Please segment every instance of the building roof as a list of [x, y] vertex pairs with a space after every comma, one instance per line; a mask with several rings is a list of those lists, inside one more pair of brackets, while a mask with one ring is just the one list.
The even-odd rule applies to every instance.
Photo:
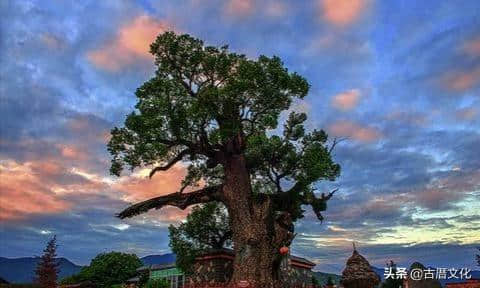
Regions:
[[[196, 259], [200, 260], [204, 260], [214, 258], [224, 258], [233, 260], [234, 256], [234, 250], [226, 248], [220, 249], [209, 249], [204, 252], [201, 256]], [[146, 265], [141, 267], [137, 269], [137, 272], [145, 271], [160, 270], [175, 268], [176, 266], [175, 262], [164, 264], [158, 264]], [[316, 264], [304, 258], [292, 255], [289, 256], [292, 262], [292, 265], [296, 266], [300, 266], [306, 268], [313, 268]]]
[[[221, 248], [223, 249], [210, 249], [205, 251], [205, 253], [200, 257], [207, 257], [223, 255], [232, 257], [233, 260], [234, 255], [234, 251], [231, 249], [225, 248]], [[293, 263], [292, 264], [294, 265], [298, 263], [301, 264], [308, 266], [312, 266], [310, 268], [314, 267], [316, 264], [304, 258], [293, 255], [290, 255], [290, 259], [291, 259]]]
[[139, 268], [135, 271], [139, 272], [147, 270], [162, 270], [171, 268], [175, 268], [176, 266], [175, 262], [171, 263], [163, 264], [158, 264], [146, 265]]
[[293, 255], [290, 256], [290, 257], [292, 261], [296, 261], [302, 263], [312, 266], [312, 267], [316, 265], [315, 263], [308, 260], [304, 258]]

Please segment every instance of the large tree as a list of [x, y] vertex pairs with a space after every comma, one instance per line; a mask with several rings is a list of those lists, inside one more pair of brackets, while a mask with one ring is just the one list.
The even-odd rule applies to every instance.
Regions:
[[187, 217], [186, 221], [177, 226], [169, 225], [169, 235], [170, 241], [169, 245], [176, 256], [176, 265], [186, 273], [192, 272], [193, 265], [195, 258], [203, 252], [209, 249], [219, 249], [227, 247], [231, 245], [232, 235], [232, 231], [229, 224], [229, 218], [224, 206], [217, 202], [212, 202], [193, 207], [192, 211]]
[[[247, 281], [256, 286], [267, 287], [274, 285], [280, 256], [278, 252], [280, 247], [289, 246], [294, 237], [293, 222], [303, 216], [302, 205], [310, 205], [319, 220], [323, 219], [321, 212], [325, 210], [327, 201], [332, 197], [333, 192], [317, 195], [314, 191], [314, 184], [321, 180], [333, 180], [340, 174], [340, 166], [332, 160], [331, 153], [336, 142], [327, 143], [327, 134], [320, 129], [306, 133], [303, 125], [307, 118], [304, 113], [291, 112], [287, 118], [282, 132], [271, 133], [277, 128], [281, 112], [289, 109], [293, 100], [305, 98], [310, 86], [304, 78], [287, 70], [279, 58], [262, 56], [255, 60], [229, 51], [227, 46], [219, 47], [205, 46], [203, 42], [188, 35], [177, 35], [171, 32], [160, 34], [150, 48], [155, 58], [156, 70], [153, 77], [136, 90], [138, 101], [133, 112], [127, 116], [124, 127], [112, 129], [109, 147], [112, 157], [111, 173], [119, 175], [124, 167], [152, 167], [150, 177], [182, 161], [188, 166], [188, 173], [179, 192], [166, 195], [159, 189], [160, 196], [134, 205], [119, 213], [120, 218], [130, 217], [169, 205], [184, 209], [195, 204], [217, 201], [223, 203], [227, 208], [231, 221], [235, 254], [233, 282]], [[194, 191], [186, 193], [186, 187], [194, 187]]]
[[57, 281], [59, 269], [59, 264], [56, 258], [56, 250], [57, 246], [56, 241], [56, 236], [54, 236], [47, 244], [43, 254], [39, 261], [35, 270], [35, 276], [36, 274], [35, 282], [38, 283], [41, 288], [55, 288], [57, 285]]

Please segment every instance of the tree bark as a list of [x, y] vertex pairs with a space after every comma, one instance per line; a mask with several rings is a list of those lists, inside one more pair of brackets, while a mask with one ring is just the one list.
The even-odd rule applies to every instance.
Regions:
[[235, 287], [263, 287], [281, 287], [278, 281], [279, 249], [282, 245], [290, 245], [292, 233], [285, 233], [285, 228], [278, 224], [272, 206], [271, 198], [265, 197], [258, 197], [252, 195], [250, 179], [244, 155], [233, 155], [225, 160], [225, 179], [223, 190], [230, 218], [233, 235], [235, 257], [233, 266], [234, 270], [231, 284]]
[[183, 209], [195, 204], [216, 201], [222, 201], [227, 208], [230, 217], [235, 256], [233, 267], [234, 271], [230, 283], [232, 287], [287, 287], [280, 281], [279, 269], [281, 258], [279, 251], [282, 246], [289, 246], [294, 237], [292, 220], [288, 212], [276, 212], [274, 207], [275, 195], [253, 194], [248, 170], [245, 157], [241, 152], [242, 141], [231, 141], [227, 152], [222, 153], [222, 163], [224, 167], [225, 178], [222, 185], [206, 187], [189, 193], [183, 193], [179, 192], [161, 196], [132, 205], [117, 215], [121, 218], [128, 218], [145, 212], [151, 209], [159, 209], [168, 205], [174, 206]]

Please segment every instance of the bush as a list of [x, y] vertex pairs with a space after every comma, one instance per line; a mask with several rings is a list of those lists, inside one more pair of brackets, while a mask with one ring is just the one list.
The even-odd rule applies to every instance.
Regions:
[[111, 252], [107, 253], [102, 253], [98, 255], [91, 261], [90, 265], [83, 268], [82, 269], [79, 274], [74, 275], [62, 279], [61, 284], [65, 285], [83, 283], [81, 282], [90, 281], [100, 288], [110, 288], [114, 285], [123, 283], [128, 279], [133, 277], [137, 274], [136, 269], [141, 267], [142, 263], [136, 255], [117, 252]]
[[146, 283], [144, 287], [145, 288], [167, 288], [170, 286], [168, 282], [164, 279], [149, 279]]

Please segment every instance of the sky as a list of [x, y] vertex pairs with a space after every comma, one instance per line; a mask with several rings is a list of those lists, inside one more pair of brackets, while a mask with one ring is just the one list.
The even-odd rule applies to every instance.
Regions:
[[334, 150], [334, 158], [342, 167], [342, 174], [335, 182], [317, 183], [318, 192], [340, 189], [329, 202], [323, 223], [318, 222], [310, 210], [296, 225], [297, 236], [292, 246], [293, 254], [306, 257], [317, 263], [315, 270], [340, 273], [352, 251], [352, 241], [373, 266], [383, 267], [389, 259], [406, 268], [415, 260], [431, 266], [450, 268], [475, 268], [474, 255], [480, 240], [480, 7], [478, 0], [446, 1], [313, 0], [309, 1], [201, 0], [162, 1], [8, 1], [0, 1], [0, 118], [0, 257], [19, 257], [40, 255], [46, 242], [56, 233], [59, 244], [58, 255], [85, 266], [97, 253], [115, 250], [144, 255], [169, 253], [167, 226], [183, 220], [189, 212], [170, 207], [126, 220], [117, 219], [114, 215], [133, 202], [176, 191], [185, 173], [185, 165], [177, 165], [168, 171], [147, 180], [147, 169], [137, 169], [118, 178], [109, 174], [110, 157], [106, 149], [110, 129], [121, 125], [135, 104], [134, 90], [153, 75], [154, 67], [148, 46], [158, 34], [167, 31], [190, 34], [216, 46], [228, 44], [231, 50], [255, 58], [261, 55], [279, 55], [288, 69], [304, 76], [312, 86], [305, 100], [295, 102], [291, 109], [308, 113], [307, 129], [325, 129], [331, 137], [347, 138]]

